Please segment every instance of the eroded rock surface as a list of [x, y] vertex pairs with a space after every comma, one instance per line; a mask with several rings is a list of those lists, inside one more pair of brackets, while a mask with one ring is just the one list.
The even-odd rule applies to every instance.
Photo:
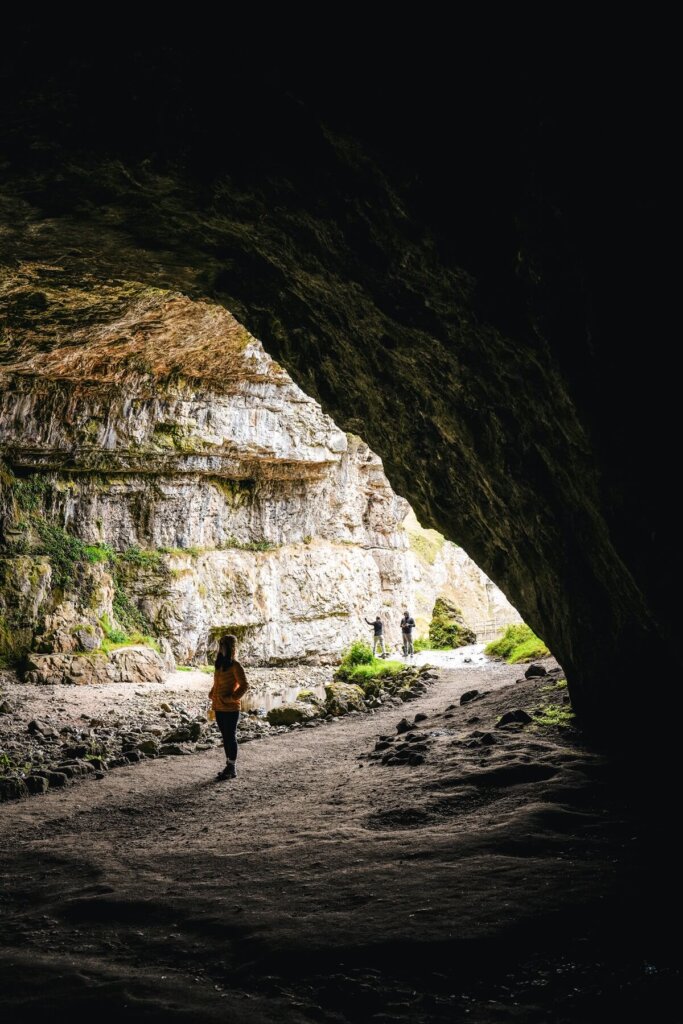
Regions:
[[[351, 641], [368, 633], [365, 617], [384, 616], [389, 645], [400, 646], [399, 620], [403, 606], [414, 607], [420, 632], [426, 633], [435, 597], [445, 593], [462, 605], [475, 629], [494, 620], [501, 625], [519, 618], [502, 594], [459, 548], [419, 526], [407, 502], [392, 491], [378, 457], [357, 436], [344, 434], [226, 311], [177, 296], [159, 298], [144, 291], [156, 314], [148, 334], [126, 334], [132, 328], [118, 315], [92, 333], [93, 348], [87, 343], [39, 352], [1, 377], [0, 422], [6, 467], [2, 479], [2, 542], [0, 605], [6, 659], [32, 649], [41, 656], [29, 665], [32, 680], [96, 682], [121, 678], [120, 666], [130, 667], [132, 682], [143, 679], [134, 654], [97, 652], [132, 635], [157, 637], [181, 663], [205, 662], [221, 631], [239, 635], [242, 659], [255, 665], [334, 661]], [[201, 360], [223, 348], [222, 372]], [[181, 327], [191, 338], [185, 351], [176, 333]], [[171, 374], [169, 348], [178, 345]]]

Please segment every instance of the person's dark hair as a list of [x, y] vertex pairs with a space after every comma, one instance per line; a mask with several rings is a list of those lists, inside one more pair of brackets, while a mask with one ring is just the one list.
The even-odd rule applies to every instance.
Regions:
[[230, 667], [234, 661], [234, 655], [237, 641], [237, 637], [231, 634], [227, 634], [220, 638], [218, 650], [215, 663], [215, 668], [220, 670]]

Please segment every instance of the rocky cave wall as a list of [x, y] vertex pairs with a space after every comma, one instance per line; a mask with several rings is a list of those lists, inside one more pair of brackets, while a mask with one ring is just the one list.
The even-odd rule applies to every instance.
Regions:
[[[632, 61], [603, 82], [604, 67], [526, 63], [516, 51], [497, 62], [427, 58], [406, 74], [399, 55], [372, 60], [361, 76], [328, 58], [309, 76], [295, 60], [284, 74], [215, 52], [206, 38], [194, 54], [116, 47], [111, 55], [37, 40], [18, 37], [2, 91], [3, 363], [24, 369], [68, 343], [75, 358], [99, 358], [94, 336], [115, 304], [133, 336], [154, 329], [153, 309], [140, 299], [139, 288], [168, 289], [230, 309], [344, 429], [362, 435], [379, 455], [396, 492], [409, 497], [421, 521], [461, 544], [508, 595], [565, 666], [577, 711], [615, 736], [614, 709], [641, 690], [637, 665], [654, 650], [678, 666], [676, 503], [662, 499], [658, 459], [663, 439], [675, 436], [675, 375], [668, 374], [667, 268], [658, 231], [669, 215], [663, 204], [661, 141], [672, 136], [657, 80], [634, 75]], [[202, 356], [187, 333], [170, 331], [157, 356], [172, 370], [180, 347]]]
[[[178, 296], [138, 296], [156, 306], [153, 336], [126, 341], [126, 324], [115, 316], [83, 349], [67, 345], [3, 375], [0, 402], [1, 451], [4, 456], [1, 599], [7, 656], [29, 649], [67, 654], [131, 632], [167, 640], [178, 662], [206, 662], [218, 631], [238, 633], [244, 661], [255, 665], [334, 661], [352, 640], [369, 635], [364, 616], [384, 615], [390, 644], [399, 647], [398, 622], [403, 604], [414, 608], [425, 634], [436, 596], [451, 595], [476, 620], [485, 620], [495, 601], [504, 610], [500, 624], [515, 620], [515, 610], [460, 549], [418, 526], [406, 502], [392, 491], [377, 457], [360, 438], [342, 433], [225, 310], [211, 309]], [[223, 370], [214, 380], [185, 350], [182, 368], [159, 378], [159, 337], [179, 323], [194, 340], [202, 338], [202, 352], [219, 351]]]

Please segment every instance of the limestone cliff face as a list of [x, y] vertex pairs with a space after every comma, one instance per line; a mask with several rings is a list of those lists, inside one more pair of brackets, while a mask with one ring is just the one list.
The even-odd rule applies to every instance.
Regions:
[[[218, 632], [237, 632], [245, 662], [265, 664], [332, 661], [351, 640], [369, 633], [363, 617], [384, 616], [390, 642], [398, 646], [401, 605], [419, 608], [424, 632], [436, 595], [449, 594], [479, 622], [489, 617], [488, 581], [461, 550], [441, 539], [421, 550], [414, 518], [403, 528], [410, 505], [391, 490], [379, 459], [360, 438], [341, 432], [227, 312], [175, 297], [144, 295], [139, 299], [157, 305], [151, 336], [130, 337], [117, 319], [99, 327], [95, 344], [84, 349], [70, 345], [40, 353], [5, 374], [0, 395], [0, 427], [6, 470], [3, 480], [3, 583], [0, 589], [7, 656], [29, 650], [74, 654], [139, 633], [166, 640], [179, 662], [205, 662]], [[196, 343], [173, 355], [163, 341], [170, 322], [180, 323]]]

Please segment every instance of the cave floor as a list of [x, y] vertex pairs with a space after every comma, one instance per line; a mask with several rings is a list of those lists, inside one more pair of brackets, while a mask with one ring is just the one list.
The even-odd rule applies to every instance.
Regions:
[[[251, 743], [241, 749], [238, 780], [216, 784], [219, 751], [145, 763], [109, 773], [103, 780], [0, 807], [2, 931], [0, 942], [0, 980], [4, 1021], [96, 1020], [287, 1022], [571, 1021], [680, 1019], [656, 1010], [676, 988], [677, 975], [665, 942], [670, 877], [660, 850], [654, 871], [653, 852], [661, 841], [655, 817], [637, 808], [615, 765], [585, 746], [572, 731], [527, 726], [520, 731], [493, 728], [502, 712], [548, 702], [543, 680], [512, 685], [520, 669], [492, 665], [488, 670], [444, 670], [425, 696], [407, 705]], [[400, 717], [426, 714], [416, 730], [427, 760], [419, 766], [385, 765], [370, 757], [378, 734], [394, 734]], [[492, 691], [485, 697], [460, 708], [459, 695], [473, 687]]]

